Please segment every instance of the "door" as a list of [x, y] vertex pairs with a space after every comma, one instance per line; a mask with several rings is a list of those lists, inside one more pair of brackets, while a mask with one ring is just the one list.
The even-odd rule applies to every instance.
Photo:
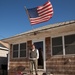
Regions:
[[37, 48], [39, 52], [39, 56], [37, 68], [40, 69], [44, 69], [44, 63], [45, 57], [44, 52], [45, 54], [44, 49], [44, 42], [42, 41], [38, 41], [36, 42], [32, 42], [34, 43], [36, 48]]

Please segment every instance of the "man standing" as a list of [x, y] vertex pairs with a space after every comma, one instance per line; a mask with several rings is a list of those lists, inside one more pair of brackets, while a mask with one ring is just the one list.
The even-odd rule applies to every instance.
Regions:
[[36, 75], [38, 75], [37, 72], [37, 61], [39, 57], [39, 54], [38, 49], [36, 49], [34, 44], [33, 43], [31, 51], [29, 53], [30, 57], [29, 55], [30, 63], [30, 71], [31, 75], [33, 75], [33, 64], [34, 66], [34, 67]]

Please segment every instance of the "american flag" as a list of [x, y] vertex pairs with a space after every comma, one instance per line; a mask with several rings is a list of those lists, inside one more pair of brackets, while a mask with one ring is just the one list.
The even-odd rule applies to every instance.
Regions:
[[29, 18], [31, 25], [37, 24], [43, 22], [47, 21], [51, 19], [53, 15], [53, 9], [52, 5], [50, 1], [47, 2], [41, 6], [35, 7], [36, 8], [27, 9]]

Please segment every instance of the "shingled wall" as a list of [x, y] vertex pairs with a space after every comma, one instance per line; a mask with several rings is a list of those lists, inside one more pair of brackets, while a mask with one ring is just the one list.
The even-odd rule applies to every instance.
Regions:
[[28, 56], [29, 58], [28, 52], [29, 54], [29, 50], [31, 47], [32, 41], [30, 40], [31, 41], [27, 41], [27, 56], [28, 57], [24, 58], [19, 59], [21, 58], [17, 59], [19, 58], [15, 59], [17, 58], [13, 59], [12, 56], [12, 43], [10, 46], [10, 59], [9, 66], [8, 75], [16, 75], [16, 73], [20, 71], [23, 72], [28, 72], [29, 70], [29, 63]]
[[74, 55], [72, 56], [73, 55], [67, 56], [51, 56], [51, 42], [50, 37], [48, 37], [45, 39], [46, 49], [46, 68], [47, 72], [51, 72], [49, 73], [56, 75], [54, 74], [61, 75], [75, 75], [75, 56]]

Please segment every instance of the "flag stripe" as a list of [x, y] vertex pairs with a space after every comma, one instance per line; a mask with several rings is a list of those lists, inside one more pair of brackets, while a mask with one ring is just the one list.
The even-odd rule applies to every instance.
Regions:
[[38, 15], [41, 16], [49, 13], [52, 14], [53, 14], [53, 10], [50, 10], [43, 12]]
[[44, 5], [40, 6], [38, 6], [37, 10], [39, 10], [46, 7], [47, 6], [53, 5], [49, 2], [45, 3]]
[[48, 16], [50, 16], [51, 18], [52, 14], [53, 13], [48, 13], [46, 14], [41, 16], [42, 18]]
[[49, 18], [53, 15], [52, 14], [49, 14], [45, 15], [41, 17], [34, 18], [30, 18], [32, 22], [33, 21], [38, 20], [45, 18]]
[[48, 18], [45, 19], [33, 22], [31, 20], [31, 24], [38, 24], [42, 22], [45, 22], [49, 20]]
[[43, 23], [46, 19], [46, 21], [50, 19], [52, 17], [49, 16], [47, 16], [43, 18], [41, 17], [40, 19], [40, 17], [36, 19], [32, 19], [31, 17], [30, 21], [31, 19], [31, 24], [35, 24], [41, 22], [42, 21]]
[[34, 21], [36, 22], [31, 22], [31, 24], [36, 24], [47, 21], [48, 20], [50, 19], [42, 19], [44, 20]]
[[47, 10], [52, 10], [53, 9], [52, 6], [49, 6], [43, 9], [37, 10], [39, 14], [40, 13], [43, 12]]
[[36, 19], [31, 19], [33, 18], [29, 19], [33, 22], [35, 21], [33, 20], [38, 21], [49, 18], [51, 18], [47, 16], [47, 17], [42, 18], [42, 16], [40, 19], [40, 17]]
[[42, 10], [48, 7], [53, 7], [51, 6], [53, 5], [49, 4], [45, 6], [41, 6], [37, 8], [38, 11], [42, 9]]
[[50, 2], [48, 2], [43, 6], [42, 7], [44, 8], [38, 9], [39, 16], [45, 15], [46, 14], [54, 12], [53, 11], [53, 10], [52, 6]]

